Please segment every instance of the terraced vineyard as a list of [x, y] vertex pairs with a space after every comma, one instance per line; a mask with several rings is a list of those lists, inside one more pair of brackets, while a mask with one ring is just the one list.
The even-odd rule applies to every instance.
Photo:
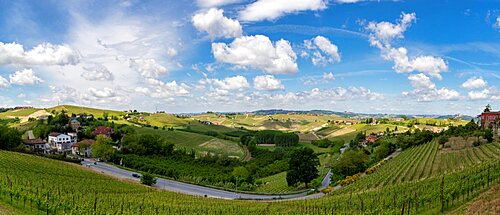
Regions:
[[408, 149], [404, 151], [372, 174], [367, 177], [364, 177], [352, 185], [348, 186], [346, 190], [358, 190], [371, 189], [388, 185], [403, 183], [403, 182], [416, 181], [437, 176], [451, 172], [459, 171], [478, 164], [500, 159], [500, 143], [496, 143], [484, 144], [478, 147], [473, 147], [457, 150], [450, 150], [448, 151], [439, 149], [439, 144], [436, 142], [431, 142], [426, 144]]
[[[439, 210], [452, 208], [470, 200], [490, 187], [500, 182], [500, 163], [497, 158], [467, 167], [453, 173], [441, 174], [417, 181], [406, 181], [392, 185], [380, 186], [373, 189], [355, 191], [342, 189], [322, 198], [304, 201], [264, 202], [254, 201], [212, 199], [160, 191], [130, 182], [117, 180], [91, 171], [79, 166], [29, 155], [4, 151], [0, 151], [0, 201], [33, 214], [39, 213], [48, 214], [334, 214], [393, 214], [426, 212], [436, 214]], [[413, 149], [426, 152], [433, 149], [429, 144]], [[403, 160], [395, 160], [388, 161], [387, 166], [394, 165], [390, 163], [402, 164]]]

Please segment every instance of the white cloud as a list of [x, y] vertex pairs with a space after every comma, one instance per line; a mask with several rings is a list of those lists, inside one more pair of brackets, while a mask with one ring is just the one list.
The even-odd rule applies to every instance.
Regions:
[[416, 75], [411, 75], [407, 78], [409, 79], [412, 86], [417, 89], [427, 89], [431, 90], [436, 88], [436, 86], [431, 80], [429, 77], [421, 73], [420, 73]]
[[32, 50], [25, 51], [23, 45], [15, 43], [4, 43], [0, 42], [0, 65], [16, 64], [21, 65], [60, 65], [77, 64], [80, 60], [80, 56], [76, 50], [65, 44], [61, 45], [53, 45], [49, 43], [45, 43], [37, 45]]
[[129, 67], [133, 69], [140, 73], [144, 78], [156, 78], [161, 75], [167, 73], [167, 69], [163, 66], [159, 64], [153, 59], [130, 59], [129, 62]]
[[269, 74], [284, 74], [295, 73], [299, 70], [296, 61], [297, 57], [290, 44], [288, 41], [282, 39], [278, 41], [274, 45], [268, 37], [261, 35], [257, 35], [255, 36], [244, 36], [237, 38], [231, 43], [228, 45], [224, 43], [212, 43], [212, 52], [217, 61], [232, 64], [243, 67], [248, 67], [262, 70]]
[[170, 46], [167, 50], [167, 54], [170, 58], [171, 57], [177, 56], [178, 53], [176, 49], [171, 47]]
[[216, 79], [216, 84], [219, 85], [220, 88], [224, 90], [239, 90], [244, 89], [249, 87], [249, 84], [246, 78], [242, 76], [238, 75], [239, 76], [229, 77], [228, 77], [221, 81], [217, 80]]
[[242, 28], [240, 24], [237, 20], [233, 20], [224, 16], [223, 13], [224, 11], [221, 9], [212, 8], [207, 11], [195, 14], [192, 18], [192, 22], [195, 27], [198, 31], [202, 31], [207, 32], [211, 39], [220, 38], [233, 38], [238, 37], [242, 35]]
[[496, 21], [493, 25], [493, 27], [499, 29], [500, 31], [500, 16], [497, 16]]
[[444, 88], [438, 89], [437, 88], [431, 89], [424, 89], [426, 88], [414, 89], [413, 91], [407, 92], [402, 92], [402, 95], [408, 97], [416, 98], [418, 102], [426, 102], [442, 100], [448, 101], [451, 100], [457, 100], [460, 98], [460, 94], [457, 91], [449, 89], [442, 87]]
[[[310, 50], [316, 50], [312, 55], [312, 61], [314, 65], [324, 65], [327, 63], [340, 62], [341, 58], [338, 52], [338, 47], [334, 44], [333, 44], [326, 38], [322, 36], [316, 36], [316, 37], [310, 40], [305, 40], [304, 43], [305, 47]], [[308, 54], [304, 54], [303, 56], [308, 56]]]
[[284, 85], [282, 84], [280, 80], [277, 79], [273, 76], [269, 75], [266, 75], [262, 76], [256, 76], [254, 79], [254, 88], [258, 90], [266, 90], [270, 91], [277, 90], [281, 90], [285, 89]]
[[196, 0], [198, 6], [204, 8], [218, 7], [220, 6], [237, 3], [241, 2], [243, 0]]
[[114, 79], [113, 75], [105, 66], [98, 64], [95, 65], [90, 67], [84, 67], [82, 68], [86, 71], [81, 74], [81, 76], [85, 79], [91, 81], [110, 81]]
[[323, 73], [322, 78], [328, 80], [335, 80], [335, 77], [332, 72], [328, 72], [330, 73]]
[[395, 24], [387, 22], [369, 22], [366, 28], [370, 32], [369, 39], [371, 45], [380, 49], [382, 56], [385, 60], [390, 60], [394, 62], [393, 69], [399, 73], [409, 73], [415, 71], [421, 72], [433, 77], [440, 79], [442, 78], [440, 72], [446, 72], [448, 69], [447, 63], [441, 58], [432, 56], [417, 56], [412, 58], [408, 57], [408, 52], [406, 48], [402, 47], [396, 48], [392, 47], [392, 43], [394, 39], [399, 39], [404, 38], [403, 34], [406, 30], [416, 19], [416, 13], [407, 14], [403, 12], [400, 17], [399, 23]]
[[367, 1], [365, 0], [335, 0], [335, 2], [339, 3], [343, 3], [347, 4], [351, 3], [355, 3], [363, 1]]
[[175, 80], [170, 82], [165, 83], [165, 82], [155, 79], [147, 79], [146, 82], [154, 88], [151, 91], [151, 96], [157, 98], [163, 98], [169, 100], [173, 99], [173, 97], [182, 96], [186, 96], [190, 95], [190, 90], [189, 92], [190, 87], [184, 83], [178, 84]]
[[322, 10], [327, 8], [327, 1], [321, 0], [258, 0], [250, 4], [241, 11], [239, 15], [241, 20], [246, 21], [274, 20], [286, 14], [293, 13], [297, 13], [303, 11], [311, 10], [313, 11]]
[[470, 89], [474, 89], [483, 88], [487, 86], [487, 82], [483, 79], [480, 77], [471, 77], [461, 85], [463, 88]]
[[6, 88], [10, 85], [8, 80], [4, 78], [1, 76], [0, 77], [0, 89], [2, 88]]
[[43, 82], [43, 80], [35, 75], [32, 69], [22, 69], [24, 70], [17, 71], [13, 74], [9, 75], [10, 81], [11, 84], [24, 85], [34, 85]]
[[474, 91], [468, 92], [468, 97], [472, 100], [477, 100], [486, 99], [490, 97], [490, 91], [487, 89], [485, 89], [481, 91]]

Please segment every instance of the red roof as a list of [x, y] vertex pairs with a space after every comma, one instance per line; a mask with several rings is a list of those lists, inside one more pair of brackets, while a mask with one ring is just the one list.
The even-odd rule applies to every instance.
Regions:
[[96, 128], [93, 133], [95, 134], [93, 135], [109, 135], [113, 133], [114, 132], [112, 128], [105, 126], [98, 126], [100, 127], [96, 127]]
[[57, 132], [52, 132], [48, 135], [51, 136], [56, 137], [62, 134], [59, 133]]
[[72, 145], [72, 147], [77, 147], [81, 144], [90, 146], [96, 143], [96, 141], [95, 140], [87, 139], [86, 139]]
[[23, 140], [23, 143], [27, 145], [38, 145], [47, 143], [43, 140], [39, 138], [37, 139], [29, 139]]

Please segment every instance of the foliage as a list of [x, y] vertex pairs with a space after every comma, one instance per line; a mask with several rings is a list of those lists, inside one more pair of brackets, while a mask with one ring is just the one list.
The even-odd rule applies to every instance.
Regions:
[[363, 171], [366, 169], [369, 161], [369, 156], [360, 150], [353, 149], [349, 149], [344, 152], [339, 160], [333, 164], [332, 169], [332, 181], [334, 182], [347, 176], [350, 176]]
[[151, 134], [147, 134], [139, 135], [131, 134], [125, 136], [122, 141], [123, 147], [123, 152], [132, 154], [141, 155], [158, 155], [167, 156], [172, 154], [174, 149], [174, 144], [168, 143], [165, 139], [158, 135]]
[[157, 180], [152, 174], [148, 173], [144, 173], [140, 178], [141, 183], [148, 186], [154, 186], [152, 185], [156, 184]]
[[307, 189], [309, 183], [315, 178], [319, 176], [319, 172], [317, 168], [319, 164], [319, 158], [315, 155], [313, 150], [309, 148], [302, 148], [293, 152], [290, 158], [289, 165], [289, 169], [286, 177], [288, 185], [291, 186], [295, 185], [300, 182], [305, 183]]
[[96, 158], [99, 158], [105, 161], [111, 160], [111, 159], [115, 152], [115, 148], [114, 150], [112, 144], [113, 143], [111, 139], [105, 136], [101, 135], [100, 134], [97, 138], [96, 143], [92, 145], [92, 156]]
[[22, 141], [21, 140], [21, 134], [15, 129], [0, 125], [0, 149], [5, 149], [3, 150], [9, 149], [13, 149], [20, 145]]

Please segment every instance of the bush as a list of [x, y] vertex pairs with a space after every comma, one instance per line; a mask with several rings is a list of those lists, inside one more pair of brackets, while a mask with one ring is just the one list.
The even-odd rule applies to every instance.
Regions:
[[157, 180], [152, 174], [148, 173], [144, 173], [141, 177], [140, 179], [142, 184], [149, 186], [154, 186], [152, 185], [156, 184], [156, 180]]

